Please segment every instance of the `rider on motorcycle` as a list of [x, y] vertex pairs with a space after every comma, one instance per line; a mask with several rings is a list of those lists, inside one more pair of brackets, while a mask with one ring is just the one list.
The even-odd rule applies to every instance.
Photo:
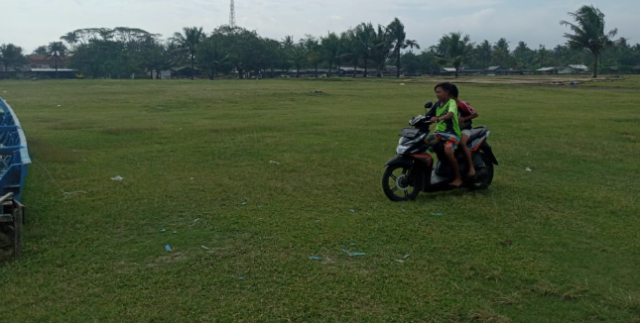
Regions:
[[[472, 128], [472, 120], [478, 117], [477, 111], [471, 106], [469, 102], [463, 101], [458, 98], [459, 94], [459, 90], [455, 84], [452, 84], [452, 88], [451, 97], [456, 101], [459, 114], [459, 124], [461, 131], [461, 135], [459, 149], [461, 149], [466, 158], [467, 162], [470, 166], [468, 175], [471, 177], [477, 175], [472, 160], [471, 153], [468, 148], [467, 144]], [[435, 106], [428, 112], [427, 117], [431, 117], [435, 116], [437, 108], [443, 103], [437, 102]]]
[[454, 90], [454, 85], [448, 82], [436, 85], [434, 89], [437, 99], [441, 102], [436, 109], [435, 114], [430, 121], [435, 124], [435, 128], [434, 133], [428, 136], [425, 140], [426, 143], [433, 145], [439, 142], [444, 142], [444, 152], [453, 170], [454, 176], [454, 181], [449, 184], [454, 187], [460, 187], [463, 183], [459, 170], [459, 166], [454, 153], [460, 141], [460, 132], [457, 104], [451, 93], [456, 94]]

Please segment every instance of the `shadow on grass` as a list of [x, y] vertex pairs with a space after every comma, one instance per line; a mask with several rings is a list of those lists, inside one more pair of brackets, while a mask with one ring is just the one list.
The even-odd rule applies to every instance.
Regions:
[[158, 129], [154, 127], [132, 126], [128, 126], [130, 127], [125, 127], [111, 128], [103, 130], [104, 133], [109, 135], [120, 136], [149, 133], [158, 131]]

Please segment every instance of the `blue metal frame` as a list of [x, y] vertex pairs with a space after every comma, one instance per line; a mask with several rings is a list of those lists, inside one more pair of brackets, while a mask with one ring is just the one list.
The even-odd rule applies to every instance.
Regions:
[[0, 97], [0, 196], [12, 192], [14, 200], [21, 201], [21, 196], [27, 172], [27, 165], [31, 164], [31, 160], [28, 151], [26, 137], [18, 119], [14, 112], [6, 101]]

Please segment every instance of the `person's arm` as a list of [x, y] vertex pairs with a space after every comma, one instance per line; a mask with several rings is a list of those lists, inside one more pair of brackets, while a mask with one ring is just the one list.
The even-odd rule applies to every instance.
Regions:
[[455, 116], [457, 116], [457, 105], [454, 103], [450, 103], [452, 102], [451, 100], [448, 104], [448, 113], [441, 117], [435, 117], [431, 119], [432, 123], [448, 120], [452, 119]]
[[446, 116], [440, 117], [434, 117], [432, 118], [432, 122], [438, 122], [452, 119], [454, 117], [454, 113], [452, 112], [450, 112], [445, 115]]
[[428, 112], [425, 117], [429, 119], [435, 117], [437, 108], [437, 104], [431, 108]]
[[464, 123], [470, 120], [472, 120], [478, 117], [479, 115], [475, 109], [469, 104], [468, 103], [464, 103], [462, 107], [459, 107], [464, 110], [468, 116], [459, 118], [459, 123]]
[[479, 116], [476, 112], [475, 114], [465, 117], [461, 117], [459, 120], [460, 123], [464, 123], [470, 120], [472, 120], [478, 117]]

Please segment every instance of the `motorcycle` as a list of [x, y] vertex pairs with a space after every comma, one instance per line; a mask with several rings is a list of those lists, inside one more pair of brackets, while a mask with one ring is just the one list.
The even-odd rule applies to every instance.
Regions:
[[[454, 180], [453, 170], [444, 152], [444, 142], [434, 142], [426, 143], [425, 139], [430, 134], [431, 118], [419, 115], [409, 121], [410, 128], [405, 128], [399, 133], [400, 139], [396, 150], [397, 156], [385, 163], [386, 168], [382, 178], [382, 187], [385, 194], [390, 200], [399, 202], [414, 200], [420, 192], [435, 192], [456, 189], [448, 184]], [[474, 190], [487, 189], [492, 182], [494, 174], [494, 166], [499, 164], [487, 140], [491, 131], [485, 126], [473, 127], [467, 146], [471, 153], [476, 175], [472, 177], [468, 176], [468, 163], [461, 150], [457, 150], [455, 154], [464, 183], [462, 187]], [[428, 110], [433, 106], [433, 102], [427, 102], [424, 107]]]

